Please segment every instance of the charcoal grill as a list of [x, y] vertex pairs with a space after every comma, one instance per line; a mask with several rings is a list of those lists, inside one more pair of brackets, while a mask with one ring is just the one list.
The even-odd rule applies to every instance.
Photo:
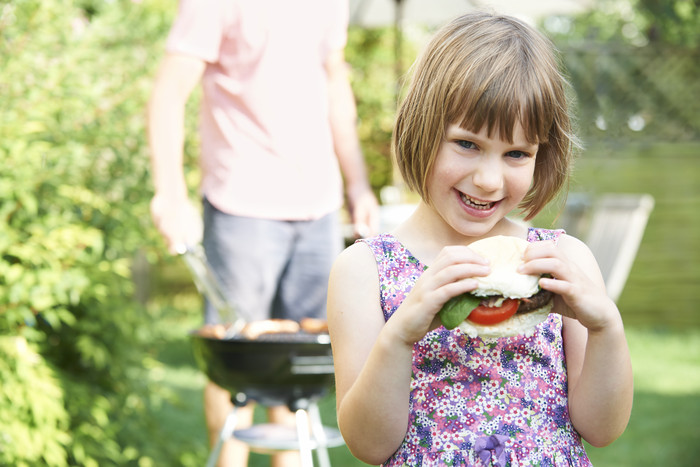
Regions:
[[253, 340], [242, 337], [223, 339], [201, 336], [196, 331], [191, 334], [195, 358], [199, 367], [212, 382], [236, 395], [238, 404], [253, 400], [265, 406], [287, 405], [292, 410], [296, 410], [300, 400], [317, 400], [326, 395], [334, 382], [333, 358], [328, 334], [292, 333], [264, 334]]
[[[264, 334], [253, 340], [240, 336], [224, 339], [204, 336], [195, 331], [190, 334], [197, 366], [212, 382], [231, 392], [234, 408], [228, 416], [207, 464], [213, 467], [219, 456], [222, 443], [232, 436], [249, 444], [252, 449], [268, 453], [277, 450], [300, 450], [303, 465], [313, 466], [312, 450], [316, 450], [320, 466], [330, 466], [327, 448], [342, 445], [343, 441], [338, 431], [322, 426], [317, 401], [328, 393], [334, 382], [334, 373], [329, 334], [290, 333]], [[236, 430], [237, 409], [246, 405], [250, 400], [265, 406], [287, 405], [296, 415], [297, 425], [295, 433], [283, 432], [281, 426], [259, 425], [243, 430]], [[309, 437], [309, 423], [313, 437]]]
[[[218, 459], [223, 442], [233, 437], [248, 444], [253, 449], [269, 452], [280, 450], [299, 450], [304, 467], [313, 466], [312, 450], [316, 450], [321, 467], [330, 466], [327, 448], [342, 445], [343, 441], [338, 430], [323, 427], [316, 402], [328, 393], [334, 382], [334, 369], [329, 334], [314, 334], [305, 332], [264, 334], [252, 340], [240, 334], [246, 323], [227, 299], [201, 247], [178, 246], [177, 250], [181, 253], [198, 289], [217, 310], [222, 321], [230, 324], [223, 339], [208, 336], [196, 331], [190, 333], [195, 359], [198, 366], [212, 382], [231, 392], [234, 407], [228, 416], [206, 465], [213, 467]], [[265, 407], [287, 405], [296, 415], [296, 430], [281, 433], [285, 428], [278, 425], [257, 425], [245, 430], [236, 430], [237, 409], [254, 400]]]

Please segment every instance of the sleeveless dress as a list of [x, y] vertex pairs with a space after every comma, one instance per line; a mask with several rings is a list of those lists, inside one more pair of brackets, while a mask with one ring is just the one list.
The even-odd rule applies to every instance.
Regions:
[[[591, 466], [579, 435], [572, 426], [568, 413], [567, 379], [562, 340], [562, 320], [560, 315], [550, 314], [546, 321], [538, 325], [533, 335], [491, 339], [471, 338], [457, 329], [450, 331], [442, 327], [435, 329], [414, 345], [408, 429], [401, 446], [383, 465], [388, 466], [497, 466], [501, 467], [530, 466]], [[381, 304], [386, 321], [390, 318], [411, 290], [418, 278], [426, 268], [392, 234], [383, 234], [373, 238], [361, 240], [371, 248], [377, 261], [380, 284]], [[563, 230], [529, 229], [528, 241], [557, 240]]]

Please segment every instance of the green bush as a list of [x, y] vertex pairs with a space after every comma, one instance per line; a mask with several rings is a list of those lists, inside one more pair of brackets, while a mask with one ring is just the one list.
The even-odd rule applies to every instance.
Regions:
[[382, 187], [392, 183], [392, 167], [390, 145], [396, 107], [396, 89], [395, 58], [392, 50], [393, 44], [391, 30], [387, 28], [368, 29], [353, 27], [349, 30], [346, 58], [352, 69], [351, 77], [359, 116], [358, 131], [367, 165], [371, 184], [377, 192]]
[[27, 341], [29, 350], [21, 358], [0, 346], [2, 391], [0, 395], [0, 462], [5, 465], [123, 465], [134, 462], [147, 466], [154, 447], [142, 434], [151, 429], [147, 408], [160, 394], [149, 381], [146, 369], [150, 364], [148, 345], [154, 335], [148, 315], [132, 298], [131, 263], [136, 251], [157, 245], [148, 217], [149, 181], [143, 111], [161, 41], [171, 19], [164, 14], [175, 6], [166, 2], [22, 0], [0, 2], [0, 54], [4, 59], [0, 72], [0, 264], [0, 334]]
[[43, 464], [61, 466], [67, 465], [65, 446], [69, 444], [68, 421], [68, 414], [64, 406], [64, 392], [58, 381], [55, 371], [47, 365], [46, 361], [27, 347], [26, 340], [20, 337], [1, 336], [0, 342], [0, 422], [0, 464], [21, 466]]

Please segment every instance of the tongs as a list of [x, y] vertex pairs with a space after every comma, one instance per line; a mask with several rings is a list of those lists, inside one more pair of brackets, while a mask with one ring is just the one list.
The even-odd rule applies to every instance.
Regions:
[[230, 323], [225, 333], [224, 338], [228, 339], [234, 337], [239, 334], [246, 325], [246, 321], [240, 316], [235, 308], [223, 293], [221, 286], [210, 265], [206, 257], [204, 250], [201, 245], [192, 246], [180, 245], [176, 247], [177, 253], [183, 258], [191, 274], [198, 291], [207, 299], [218, 313], [222, 323]]

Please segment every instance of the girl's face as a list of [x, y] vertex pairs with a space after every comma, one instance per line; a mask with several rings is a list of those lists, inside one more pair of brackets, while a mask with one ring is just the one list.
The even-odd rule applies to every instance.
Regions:
[[538, 145], [529, 143], [525, 137], [522, 127], [518, 124], [514, 130], [513, 143], [502, 140], [497, 133], [489, 137], [485, 127], [475, 134], [455, 124], [448, 126], [444, 140], [441, 144], [431, 173], [427, 181], [431, 205], [450, 227], [463, 236], [478, 237], [486, 235], [511, 211], [516, 208], [528, 192], [533, 178]]

